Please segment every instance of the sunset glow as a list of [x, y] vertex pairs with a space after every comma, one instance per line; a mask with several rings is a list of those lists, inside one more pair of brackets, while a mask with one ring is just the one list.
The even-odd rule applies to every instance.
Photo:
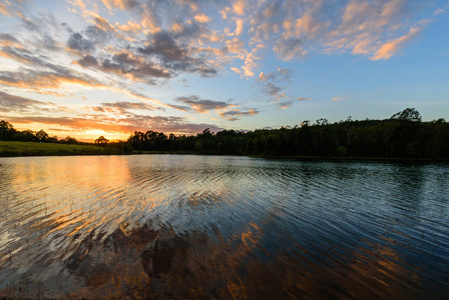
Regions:
[[249, 130], [268, 127], [295, 126], [306, 120], [313, 122], [321, 117], [335, 122], [351, 116], [355, 119], [384, 119], [409, 106], [418, 109], [425, 120], [449, 117], [449, 39], [447, 34], [449, 5], [448, 1], [388, 0], [353, 0], [335, 1], [295, 0], [273, 1], [239, 0], [230, 1], [142, 0], [30, 0], [2, 1], [0, 7], [0, 120], [6, 120], [19, 129], [44, 130], [51, 136], [62, 138], [69, 136], [91, 142], [101, 135], [111, 140], [125, 139], [134, 131], [152, 131], [189, 135], [201, 132], [207, 127], [214, 133], [224, 129]]

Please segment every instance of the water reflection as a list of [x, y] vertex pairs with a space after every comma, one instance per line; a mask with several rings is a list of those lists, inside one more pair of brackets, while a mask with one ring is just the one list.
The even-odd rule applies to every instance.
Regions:
[[0, 203], [4, 209], [0, 210], [0, 295], [19, 297], [64, 297], [203, 298], [368, 298], [449, 297], [449, 255], [447, 201], [449, 186], [440, 186], [449, 173], [445, 165], [426, 165], [414, 166], [366, 162], [304, 162], [289, 160], [269, 160], [234, 157], [156, 155], [152, 156], [64, 157], [0, 159]]

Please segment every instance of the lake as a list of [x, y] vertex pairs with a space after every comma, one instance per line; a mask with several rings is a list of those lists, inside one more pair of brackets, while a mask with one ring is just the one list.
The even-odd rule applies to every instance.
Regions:
[[0, 158], [0, 296], [43, 298], [75, 297], [192, 298], [252, 299], [269, 298], [449, 298], [449, 169], [447, 164], [416, 164], [396, 162], [268, 159], [241, 157], [177, 155], [136, 155], [132, 156], [100, 156]]

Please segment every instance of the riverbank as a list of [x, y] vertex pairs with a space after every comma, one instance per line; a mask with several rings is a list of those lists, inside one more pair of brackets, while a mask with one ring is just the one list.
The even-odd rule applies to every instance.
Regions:
[[98, 155], [103, 153], [105, 149], [101, 147], [97, 146], [89, 145], [77, 145], [67, 144], [47, 143], [27, 142], [11, 141], [0, 141], [0, 157], [34, 156], [59, 156], [82, 155]]
[[190, 151], [141, 151], [137, 150], [124, 152], [117, 148], [111, 147], [103, 147], [92, 145], [82, 145], [70, 144], [48, 143], [24, 142], [10, 141], [0, 141], [0, 157], [42, 156], [64, 156], [87, 155], [132, 155], [143, 155], [147, 154], [151, 155], [160, 154], [183, 155], [215, 155], [220, 156], [224, 155], [231, 156], [244, 156], [257, 158], [278, 159], [311, 160], [335, 160], [339, 161], [352, 160], [364, 160], [387, 161], [416, 162], [449, 162], [448, 160], [425, 159], [409, 158], [395, 158], [373, 157], [352, 157], [308, 156], [280, 156], [258, 155], [244, 155], [212, 153], [205, 153]]

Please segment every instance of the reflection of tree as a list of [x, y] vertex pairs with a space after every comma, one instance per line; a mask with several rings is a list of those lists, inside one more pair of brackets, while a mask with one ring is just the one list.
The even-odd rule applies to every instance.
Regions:
[[243, 233], [226, 240], [216, 228], [214, 238], [203, 232], [194, 231], [180, 234], [167, 227], [156, 229], [150, 224], [132, 228], [123, 224], [107, 237], [92, 235], [83, 240], [78, 248], [65, 263], [65, 268], [79, 280], [83, 281], [83, 287], [70, 295], [74, 297], [78, 295], [95, 296], [161, 298], [252, 298], [256, 299], [281, 298], [379, 298], [416, 296], [420, 278], [413, 271], [406, 269], [398, 254], [388, 247], [374, 245], [353, 250], [351, 255], [341, 256], [341, 251], [348, 250], [335, 248], [313, 253], [299, 245], [295, 248], [265, 252], [271, 259], [265, 259], [255, 253], [260, 250], [260, 242], [263, 237], [263, 229], [255, 224], [249, 224]]

